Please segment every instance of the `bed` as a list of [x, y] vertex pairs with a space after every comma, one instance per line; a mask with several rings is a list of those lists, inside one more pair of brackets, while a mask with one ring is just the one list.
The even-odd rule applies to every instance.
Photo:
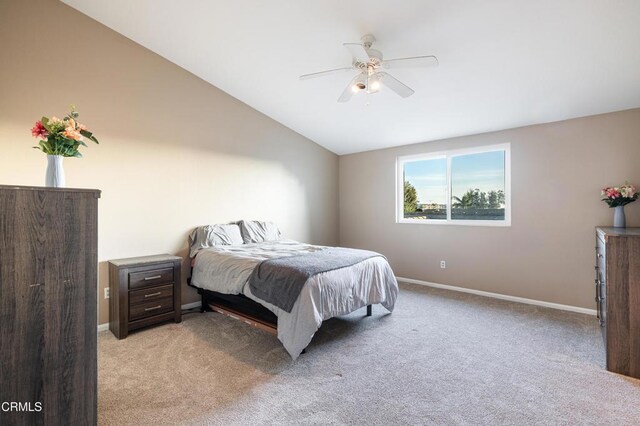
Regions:
[[[189, 285], [196, 288], [201, 296], [203, 309], [213, 309], [275, 333], [292, 358], [296, 359], [305, 349], [325, 319], [348, 314], [367, 306], [367, 314], [371, 316], [371, 305], [380, 304], [389, 311], [393, 311], [398, 292], [397, 281], [386, 259], [378, 253], [313, 245], [282, 239], [279, 230], [271, 222], [242, 221], [237, 224], [217, 225], [196, 228], [190, 236], [190, 253], [192, 257], [192, 272]], [[307, 268], [309, 272], [295, 278], [300, 285], [293, 292], [288, 266], [301, 260], [304, 267], [295, 266], [294, 271]], [[278, 286], [287, 289], [284, 299]], [[280, 275], [284, 264], [286, 276]]]

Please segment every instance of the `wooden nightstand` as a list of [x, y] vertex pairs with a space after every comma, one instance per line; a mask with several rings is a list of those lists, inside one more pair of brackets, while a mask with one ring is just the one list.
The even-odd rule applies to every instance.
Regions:
[[130, 331], [169, 320], [173, 320], [177, 323], [181, 322], [181, 268], [182, 258], [170, 255], [155, 255], [141, 257], [113, 260], [109, 261], [110, 315], [109, 328], [118, 339], [126, 338]]

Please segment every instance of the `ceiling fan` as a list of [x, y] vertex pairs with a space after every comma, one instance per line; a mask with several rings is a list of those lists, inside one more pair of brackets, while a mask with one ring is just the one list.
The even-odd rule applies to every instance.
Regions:
[[352, 55], [352, 66], [308, 74], [300, 76], [300, 80], [304, 80], [336, 74], [355, 70], [359, 73], [354, 77], [338, 99], [338, 102], [348, 102], [354, 94], [361, 92], [369, 94], [377, 93], [383, 86], [388, 88], [403, 98], [410, 97], [415, 91], [383, 70], [388, 69], [431, 66], [438, 66], [438, 59], [432, 55], [400, 58], [385, 60], [381, 52], [371, 47], [376, 40], [372, 34], [366, 34], [361, 39], [361, 43], [343, 43]]

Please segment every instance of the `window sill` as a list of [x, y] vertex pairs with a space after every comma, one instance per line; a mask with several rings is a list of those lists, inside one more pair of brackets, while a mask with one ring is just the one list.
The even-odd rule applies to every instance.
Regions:
[[463, 226], [497, 227], [510, 227], [511, 224], [510, 220], [495, 221], [491, 220], [459, 220], [451, 221], [435, 219], [426, 220], [408, 219], [400, 219], [395, 222], [401, 224], [437, 225], [454, 226], [458, 225]]

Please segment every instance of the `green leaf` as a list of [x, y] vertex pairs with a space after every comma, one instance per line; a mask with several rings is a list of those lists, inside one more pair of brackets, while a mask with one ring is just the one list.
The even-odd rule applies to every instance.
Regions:
[[43, 116], [41, 119], [41, 123], [42, 123], [44, 128], [49, 132], [51, 133], [51, 130], [48, 123], [49, 123], [49, 119], [48, 118]]
[[80, 130], [81, 135], [91, 140], [97, 144], [99, 144], [98, 139], [93, 136], [92, 132], [91, 132], [87, 130]]
[[45, 153], [49, 155], [55, 154], [54, 153], [51, 146], [51, 144], [47, 141], [41, 140], [39, 143], [40, 149]]

